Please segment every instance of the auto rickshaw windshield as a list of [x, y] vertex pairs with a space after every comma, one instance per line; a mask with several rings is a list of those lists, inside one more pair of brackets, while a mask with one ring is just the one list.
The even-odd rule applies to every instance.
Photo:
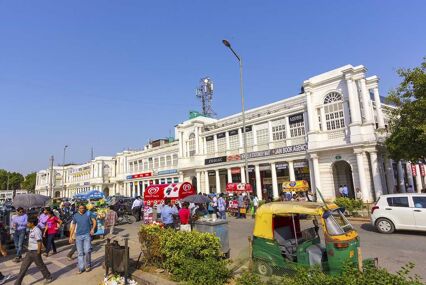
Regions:
[[330, 214], [325, 216], [324, 218], [326, 227], [328, 234], [333, 236], [337, 235], [341, 235], [353, 230], [353, 227], [349, 222], [344, 215], [339, 209], [335, 209], [335, 210], [329, 212]]

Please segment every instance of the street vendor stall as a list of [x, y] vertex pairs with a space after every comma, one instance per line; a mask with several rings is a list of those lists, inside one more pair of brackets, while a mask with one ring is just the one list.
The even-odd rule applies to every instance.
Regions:
[[229, 193], [240, 194], [244, 192], [248, 193], [252, 193], [253, 191], [251, 184], [247, 183], [228, 183], [226, 186], [226, 192]]
[[[305, 199], [309, 201], [311, 201], [314, 199], [309, 197], [309, 191], [310, 189], [308, 181], [304, 180], [298, 180], [296, 181], [287, 181], [282, 184], [283, 192], [287, 193], [290, 195], [297, 194], [297, 199]], [[289, 197], [288, 196], [287, 200], [294, 200]]]
[[87, 209], [92, 212], [95, 217], [96, 214], [96, 231], [94, 235], [105, 235], [105, 219], [108, 208], [104, 198], [105, 198], [104, 194], [97, 190], [91, 190], [91, 191], [80, 193], [75, 195], [74, 198], [77, 202], [86, 205]]

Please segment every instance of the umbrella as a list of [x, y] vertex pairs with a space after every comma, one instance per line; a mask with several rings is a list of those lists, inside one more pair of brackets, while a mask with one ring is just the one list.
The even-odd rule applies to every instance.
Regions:
[[197, 204], [201, 204], [210, 203], [211, 201], [207, 196], [201, 195], [195, 194], [197, 195], [192, 195], [188, 196], [181, 200], [184, 202], [192, 203]]
[[50, 198], [50, 197], [42, 195], [36, 194], [20, 194], [15, 197], [13, 201], [13, 205], [16, 209], [17, 208], [21, 207], [25, 209], [40, 207], [45, 207], [46, 203]]

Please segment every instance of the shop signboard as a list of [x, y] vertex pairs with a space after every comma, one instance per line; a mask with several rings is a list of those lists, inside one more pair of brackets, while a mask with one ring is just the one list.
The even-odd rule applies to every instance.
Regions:
[[[270, 156], [275, 155], [280, 155], [297, 152], [303, 151], [307, 151], [308, 147], [306, 143], [304, 144], [300, 144], [292, 146], [288, 146], [269, 150], [252, 152], [248, 153], [247, 154], [247, 158], [251, 159], [252, 158], [257, 158]], [[241, 154], [239, 158], [244, 159], [245, 158], [245, 154]]]
[[162, 204], [166, 198], [171, 199], [173, 204], [177, 200], [182, 199], [188, 196], [196, 194], [194, 188], [191, 183], [187, 182], [182, 183], [163, 184], [157, 185], [151, 185], [147, 187], [144, 193], [144, 200], [147, 206], [153, 206], [158, 204]]
[[294, 162], [293, 166], [295, 167], [293, 168], [301, 168], [306, 167], [308, 166], [308, 162], [306, 161], [301, 161], [297, 162]]
[[217, 157], [206, 159], [205, 160], [205, 165], [215, 164], [218, 163], [222, 163], [227, 161], [227, 157], [225, 156], [220, 156], [222, 157]]
[[152, 176], [152, 172], [144, 172], [146, 173], [141, 173], [127, 176], [126, 179], [135, 179], [139, 178], [150, 177]]
[[269, 164], [262, 164], [264, 165], [259, 165], [259, 170], [262, 171], [267, 171], [271, 169], [271, 165]]
[[412, 176], [417, 176], [416, 165], [417, 164], [411, 164]]
[[419, 167], [421, 176], [425, 177], [424, 176], [426, 175], [425, 171], [425, 167], [424, 164], [419, 164]]
[[253, 190], [250, 184], [246, 183], [228, 183], [226, 186], [226, 191], [229, 192], [252, 192]]
[[177, 173], [177, 169], [169, 169], [171, 170], [167, 170], [159, 171], [158, 170], [157, 175], [164, 175], [175, 174]]
[[284, 189], [289, 191], [300, 192], [308, 191], [309, 189], [309, 185], [308, 181], [304, 180], [298, 180], [296, 181], [288, 181], [284, 182], [282, 186], [283, 188]]
[[226, 133], [224, 132], [220, 133], [218, 133], [217, 136], [218, 139], [223, 138], [227, 137], [226, 136]]
[[287, 169], [288, 167], [288, 163], [276, 163], [276, 169], [279, 170]]
[[227, 158], [228, 163], [230, 161], [236, 161], [240, 160], [240, 155], [236, 154], [238, 155], [229, 155]]
[[241, 168], [237, 167], [239, 168], [231, 168], [231, 174], [240, 174], [241, 172]]
[[214, 136], [212, 134], [211, 136], [207, 136], [206, 139], [206, 141], [213, 141], [214, 140]]
[[234, 129], [236, 130], [232, 130], [227, 133], [229, 133], [229, 137], [230, 136], [238, 135], [238, 129]]
[[290, 124], [294, 124], [299, 123], [304, 121], [303, 113], [297, 113], [299, 114], [295, 114], [291, 116], [289, 116], [289, 122]]

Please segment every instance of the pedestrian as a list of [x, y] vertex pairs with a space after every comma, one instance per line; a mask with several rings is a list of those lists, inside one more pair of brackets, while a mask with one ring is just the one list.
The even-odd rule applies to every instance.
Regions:
[[349, 191], [347, 185], [344, 185], [342, 191], [343, 198], [344, 197], [348, 197], [349, 195]]
[[191, 231], [190, 218], [191, 214], [189, 208], [188, 210], [189, 204], [188, 202], [184, 202], [182, 205], [182, 207], [178, 212], [179, 217], [180, 221], [180, 230], [183, 231]]
[[255, 195], [254, 194], [253, 201], [253, 206], [254, 210], [253, 213], [252, 218], [254, 218], [258, 207], [259, 205], [259, 200], [257, 196]]
[[20, 271], [15, 282], [15, 285], [21, 285], [21, 284], [26, 273], [31, 264], [34, 262], [38, 268], [41, 272], [45, 280], [44, 285], [53, 281], [51, 275], [43, 261], [41, 256], [42, 248], [42, 231], [36, 226], [38, 222], [36, 218], [32, 218], [28, 220], [27, 225], [29, 229], [28, 251], [21, 265]]
[[112, 205], [109, 206], [109, 210], [106, 214], [105, 221], [105, 228], [108, 229], [109, 233], [108, 234], [112, 237], [114, 236], [114, 232], [115, 226], [117, 222], [118, 218], [117, 212], [114, 210], [114, 206]]
[[57, 235], [62, 224], [62, 220], [60, 219], [55, 215], [54, 215], [53, 211], [49, 211], [48, 213], [48, 217], [49, 217], [46, 223], [45, 231], [44, 232], [44, 236], [47, 238], [46, 251], [44, 254], [44, 256], [48, 257], [51, 249], [53, 250], [53, 254], [56, 254], [57, 252], [56, 246], [54, 240], [56, 235]]
[[343, 197], [344, 196], [343, 193], [343, 185], [339, 185], [339, 186], [338, 190], [341, 196]]
[[143, 202], [140, 196], [137, 196], [135, 200], [134, 200], [131, 208], [132, 212], [132, 214], [136, 219], [136, 221], [140, 221], [141, 217], [141, 211], [143, 203]]
[[[48, 213], [50, 210], [50, 208], [48, 207], [44, 207], [46, 208], [43, 208], [41, 213], [38, 218], [38, 226], [42, 232], [43, 233], [44, 233], [46, 225], [46, 224], [48, 217]], [[47, 240], [44, 236], [43, 239], [43, 245], [45, 249], [47, 242]]]
[[243, 212], [245, 211], [244, 202], [244, 197], [241, 193], [238, 197], [238, 213], [237, 218], [239, 219], [243, 217]]
[[14, 261], [16, 262], [20, 262], [22, 258], [22, 252], [26, 231], [28, 218], [27, 214], [24, 213], [24, 209], [20, 206], [17, 210], [17, 215], [12, 216], [12, 226], [15, 231], [14, 234], [14, 243], [16, 251], [16, 256]]
[[356, 199], [361, 200], [362, 200], [362, 193], [360, 189], [361, 188], [356, 188], [356, 194], [355, 192], [356, 198]]
[[163, 223], [165, 228], [170, 228], [174, 229], [174, 215], [178, 215], [178, 211], [177, 210], [172, 204], [170, 199], [166, 198], [165, 201], [165, 205], [162, 207], [161, 212], [161, 219]]
[[226, 220], [226, 202], [224, 198], [224, 194], [222, 193], [221, 193], [217, 202], [218, 207], [219, 217], [220, 218], [224, 220]]
[[69, 241], [71, 244], [74, 242], [73, 238], [72, 238], [75, 232], [75, 241], [77, 250], [78, 254], [78, 275], [84, 271], [89, 272], [91, 269], [91, 238], [94, 234], [96, 226], [96, 220], [92, 214], [88, 211], [86, 211], [86, 207], [83, 205], [79, 205], [78, 212], [74, 214], [71, 226], [70, 237]]

